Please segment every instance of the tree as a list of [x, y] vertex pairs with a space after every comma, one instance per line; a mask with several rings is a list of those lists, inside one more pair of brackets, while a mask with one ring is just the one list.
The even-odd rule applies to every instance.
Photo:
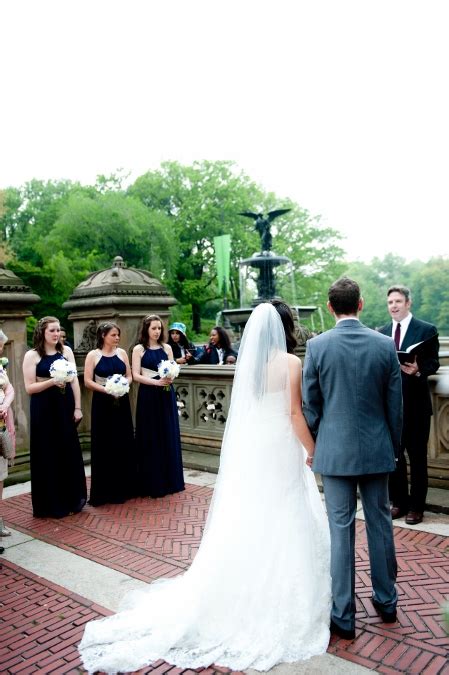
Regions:
[[20, 188], [8, 188], [5, 192], [4, 211], [0, 218], [0, 225], [4, 238], [12, 249], [20, 258], [25, 259], [32, 264], [37, 265], [43, 263], [36, 247], [37, 242], [51, 231], [63, 205], [73, 190], [80, 190], [87, 189], [68, 181], [42, 181], [34, 179]]
[[415, 273], [411, 282], [412, 294], [412, 311], [415, 312], [418, 318], [428, 321], [436, 325], [439, 331], [440, 335], [449, 335], [449, 259], [440, 257], [431, 259], [428, 263], [420, 267]]
[[418, 318], [437, 324], [440, 334], [449, 331], [449, 260], [442, 258], [435, 258], [425, 263], [417, 260], [407, 263], [405, 259], [389, 253], [383, 259], [375, 258], [369, 263], [356, 262], [348, 265], [345, 273], [357, 280], [360, 285], [365, 302], [362, 318], [364, 323], [373, 328], [384, 325], [389, 319], [386, 303], [387, 299], [387, 291], [390, 286], [398, 284], [408, 286], [412, 293], [412, 311]]
[[157, 276], [166, 276], [170, 269], [175, 256], [175, 250], [172, 246], [168, 224], [168, 220], [163, 214], [150, 212], [138, 199], [121, 192], [110, 192], [89, 196], [75, 192], [69, 198], [49, 234], [40, 241], [39, 249], [43, 259], [48, 261], [60, 251], [69, 259], [85, 259], [88, 255], [90, 271], [111, 265], [116, 254], [122, 256], [128, 266], [151, 269]]
[[190, 304], [192, 308], [192, 323], [194, 332], [201, 332], [201, 310], [204, 303], [218, 297], [215, 281], [215, 270], [213, 240], [215, 236], [231, 233], [233, 272], [230, 292], [233, 300], [237, 303], [238, 287], [235, 261], [251, 250], [251, 241], [255, 241], [254, 233], [246, 231], [238, 212], [247, 209], [254, 200], [260, 200], [262, 192], [246, 175], [237, 172], [232, 162], [195, 162], [192, 166], [183, 166], [176, 162], [164, 162], [160, 170], [148, 172], [139, 178], [128, 188], [128, 194], [139, 198], [152, 213], [164, 214], [168, 219], [178, 257], [172, 274], [168, 279], [172, 292], [182, 304]]
[[160, 214], [153, 214], [137, 199], [129, 196], [118, 188], [117, 178], [100, 177], [98, 186], [83, 186], [66, 181], [58, 182], [32, 181], [19, 189], [11, 188], [6, 191], [4, 212], [0, 216], [0, 226], [12, 255], [9, 266], [42, 297], [42, 301], [36, 308], [36, 312], [56, 315], [65, 318], [61, 306], [78, 283], [93, 271], [110, 266], [115, 255], [122, 255], [128, 265], [153, 269], [156, 275], [166, 276], [177, 250], [171, 244], [167, 218]]

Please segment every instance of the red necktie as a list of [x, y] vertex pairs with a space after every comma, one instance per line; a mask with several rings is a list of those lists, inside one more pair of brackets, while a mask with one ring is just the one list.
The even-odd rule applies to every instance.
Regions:
[[394, 340], [396, 348], [399, 352], [400, 344], [400, 335], [401, 337], [400, 323], [397, 323], [394, 335]]

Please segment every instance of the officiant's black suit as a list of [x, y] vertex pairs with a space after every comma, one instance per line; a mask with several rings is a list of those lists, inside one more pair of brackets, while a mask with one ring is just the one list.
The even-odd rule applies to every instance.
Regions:
[[[438, 352], [438, 339], [431, 346], [422, 358], [418, 357], [419, 375], [408, 375], [402, 372], [403, 412], [403, 427], [401, 449], [396, 472], [390, 475], [390, 498], [394, 506], [399, 507], [402, 512], [413, 511], [419, 513], [423, 513], [426, 499], [428, 482], [427, 465], [427, 449], [432, 411], [431, 399], [428, 381], [428, 376], [436, 373], [439, 367]], [[412, 317], [401, 344], [401, 352], [405, 350], [412, 345], [432, 337], [437, 334], [437, 328], [429, 323]], [[408, 493], [407, 474], [407, 468], [404, 451], [407, 450], [410, 466], [410, 497]], [[388, 336], [392, 337], [392, 322], [380, 328], [380, 332]]]

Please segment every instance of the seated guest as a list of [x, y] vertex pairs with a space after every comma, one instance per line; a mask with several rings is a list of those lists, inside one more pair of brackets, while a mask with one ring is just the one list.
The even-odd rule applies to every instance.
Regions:
[[194, 344], [188, 341], [186, 334], [186, 327], [184, 323], [180, 322], [174, 322], [169, 327], [169, 332], [168, 343], [172, 348], [174, 360], [180, 365], [186, 364], [191, 365], [197, 363], [198, 351]]
[[237, 353], [232, 349], [229, 336], [226, 330], [218, 325], [211, 329], [209, 344], [204, 347], [204, 351], [197, 363], [212, 365], [235, 364], [237, 357]]

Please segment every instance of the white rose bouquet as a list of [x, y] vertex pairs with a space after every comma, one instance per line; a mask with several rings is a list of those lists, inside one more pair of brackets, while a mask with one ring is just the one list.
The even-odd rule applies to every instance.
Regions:
[[106, 393], [111, 395], [115, 397], [115, 398], [119, 398], [128, 393], [130, 388], [129, 384], [128, 379], [120, 374], [115, 374], [110, 376], [106, 379], [105, 388]]
[[77, 374], [76, 365], [64, 357], [56, 360], [51, 364], [49, 371], [51, 377], [55, 379], [58, 383], [62, 383], [64, 385], [61, 389], [61, 393], [65, 393], [65, 384], [73, 381]]
[[[180, 366], [173, 360], [163, 360], [158, 366], [158, 373], [161, 379], [167, 378], [173, 381], [179, 374], [180, 370]], [[170, 386], [165, 386], [164, 389], [169, 392]]]

